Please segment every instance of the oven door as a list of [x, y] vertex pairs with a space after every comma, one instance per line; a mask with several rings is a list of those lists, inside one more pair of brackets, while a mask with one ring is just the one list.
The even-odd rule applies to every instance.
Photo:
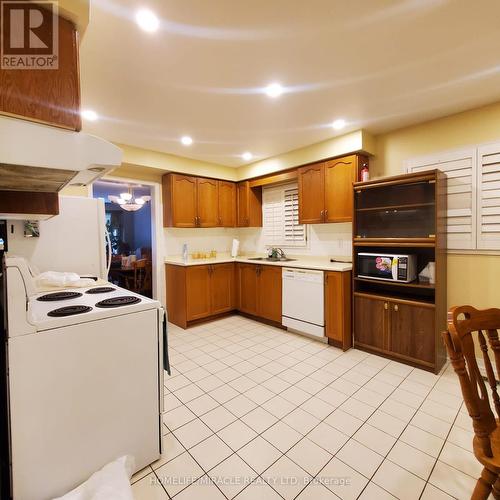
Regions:
[[397, 281], [398, 273], [398, 259], [395, 255], [379, 254], [359, 253], [357, 263], [357, 276], [363, 278]]

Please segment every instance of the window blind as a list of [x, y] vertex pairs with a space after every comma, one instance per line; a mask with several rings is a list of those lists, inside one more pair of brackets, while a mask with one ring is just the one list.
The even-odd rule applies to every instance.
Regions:
[[406, 171], [410, 173], [436, 169], [443, 171], [446, 176], [447, 204], [446, 220], [447, 248], [456, 250], [476, 248], [476, 215], [477, 211], [476, 196], [476, 148], [470, 148], [424, 157], [416, 158], [406, 162]]
[[302, 247], [306, 246], [306, 230], [304, 225], [299, 224], [298, 185], [295, 183], [280, 186], [268, 187], [263, 187], [263, 230], [266, 245], [289, 247]]
[[500, 143], [478, 147], [477, 176], [477, 249], [496, 250], [500, 249]]

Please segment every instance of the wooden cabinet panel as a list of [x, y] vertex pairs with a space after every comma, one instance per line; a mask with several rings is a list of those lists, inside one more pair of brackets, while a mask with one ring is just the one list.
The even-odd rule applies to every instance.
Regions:
[[258, 295], [257, 293], [258, 302], [257, 306], [258, 316], [263, 318], [281, 323], [282, 319], [282, 267], [265, 266], [258, 266]]
[[207, 317], [211, 315], [210, 282], [209, 266], [203, 265], [198, 266], [190, 266], [186, 268], [186, 313], [187, 321], [190, 321]]
[[214, 227], [218, 225], [218, 184], [217, 180], [205, 178], [197, 178], [197, 210], [196, 214], [197, 218], [197, 227]]
[[166, 297], [168, 321], [183, 328], [187, 328], [186, 307], [186, 267], [167, 264], [166, 267]]
[[81, 130], [80, 103], [80, 90], [78, 52], [78, 34], [73, 23], [63, 18], [59, 18], [58, 33], [59, 42], [58, 69], [36, 70], [0, 69], [0, 113], [77, 131]]
[[262, 227], [262, 188], [260, 187], [251, 188], [248, 180], [237, 184], [237, 227]]
[[378, 349], [383, 350], [387, 348], [387, 340], [386, 342], [387, 333], [388, 309], [389, 305], [387, 300], [369, 297], [355, 295], [354, 300], [354, 344], [358, 343]]
[[236, 183], [225, 181], [218, 181], [218, 225], [222, 227], [234, 227], [236, 224]]
[[325, 272], [325, 326], [326, 336], [333, 342], [329, 342], [345, 350], [349, 349], [352, 345], [351, 310], [351, 272]]
[[210, 266], [210, 279], [211, 313], [214, 315], [224, 313], [233, 310], [235, 305], [235, 273], [234, 264], [230, 263], [228, 264], [218, 264]]
[[299, 168], [298, 173], [299, 199], [299, 220], [301, 224], [310, 224], [323, 222], [324, 206], [324, 163], [320, 163]]
[[163, 185], [164, 224], [171, 227], [180, 227], [189, 228], [196, 227], [197, 205], [197, 179], [194, 177], [176, 174], [168, 174], [164, 176]]
[[238, 276], [239, 288], [238, 293], [239, 297], [238, 299], [239, 309], [245, 313], [257, 316], [258, 314], [258, 304], [257, 300], [258, 290], [258, 285], [257, 266], [252, 264], [238, 264]]
[[343, 222], [352, 220], [353, 212], [353, 189], [352, 184], [357, 180], [356, 176], [357, 168], [357, 157], [353, 155], [346, 157], [332, 160], [325, 162], [324, 166], [325, 172], [325, 222]]
[[435, 350], [435, 309], [431, 306], [428, 307], [396, 302], [389, 303], [390, 310], [389, 335], [388, 339], [389, 343], [388, 347], [390, 351], [408, 357], [429, 362], [434, 364]]

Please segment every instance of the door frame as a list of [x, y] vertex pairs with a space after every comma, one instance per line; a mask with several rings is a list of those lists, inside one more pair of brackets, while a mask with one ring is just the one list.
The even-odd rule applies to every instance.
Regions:
[[[165, 274], [164, 272], [164, 253], [163, 230], [163, 213], [161, 184], [158, 182], [148, 181], [137, 179], [107, 175], [98, 180], [122, 183], [139, 184], [151, 187], [151, 232], [152, 254], [152, 291], [153, 299], [160, 301], [164, 308], [166, 307]], [[93, 197], [93, 183], [90, 187], [90, 196]]]

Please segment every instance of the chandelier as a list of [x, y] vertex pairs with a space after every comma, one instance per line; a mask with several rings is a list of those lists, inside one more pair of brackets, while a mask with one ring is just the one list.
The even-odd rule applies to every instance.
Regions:
[[128, 192], [120, 193], [120, 196], [109, 195], [108, 198], [111, 202], [119, 205], [123, 209], [131, 212], [136, 211], [140, 209], [151, 200], [151, 196], [145, 196], [135, 197], [133, 193], [133, 189], [129, 187]]

